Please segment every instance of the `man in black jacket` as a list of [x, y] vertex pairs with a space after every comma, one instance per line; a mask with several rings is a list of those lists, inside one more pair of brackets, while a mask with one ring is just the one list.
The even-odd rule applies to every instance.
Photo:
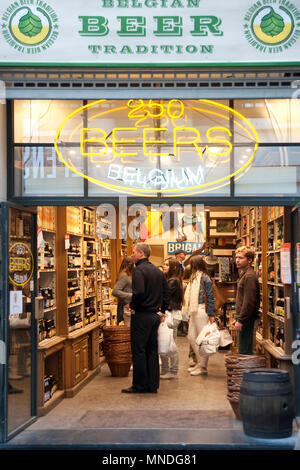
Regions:
[[123, 393], [156, 393], [159, 386], [159, 361], [157, 349], [157, 332], [161, 319], [158, 312], [164, 313], [168, 306], [169, 300], [169, 289], [164, 275], [159, 269], [149, 262], [149, 257], [151, 253], [149, 245], [142, 243], [137, 243], [133, 249], [132, 256], [136, 265], [132, 278], [132, 299], [130, 306], [132, 310], [131, 321], [131, 342], [133, 369], [132, 387], [122, 390]]

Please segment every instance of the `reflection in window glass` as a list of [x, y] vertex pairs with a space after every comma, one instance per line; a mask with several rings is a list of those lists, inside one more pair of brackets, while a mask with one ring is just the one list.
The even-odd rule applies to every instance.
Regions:
[[[82, 100], [14, 100], [14, 141], [17, 143], [53, 143], [55, 139], [59, 127], [69, 115], [82, 106]], [[79, 111], [70, 119], [64, 122], [64, 131], [60, 136], [60, 140], [67, 141], [69, 136], [77, 126], [82, 127], [82, 115]]]
[[[64, 165], [57, 156], [54, 147], [45, 147], [41, 146], [33, 147], [15, 147], [15, 196], [25, 196], [40, 195], [44, 196], [51, 195], [63, 195], [70, 196], [75, 195], [82, 196], [84, 189], [84, 179]], [[73, 162], [77, 165], [78, 172], [84, 172], [83, 166], [84, 162], [78, 148], [74, 147], [67, 150], [72, 157]]]
[[[235, 110], [244, 115], [254, 126], [258, 134], [260, 143], [274, 143], [278, 142], [285, 143], [300, 142], [300, 99], [264, 99], [252, 100], [248, 100], [234, 100], [234, 106]], [[235, 126], [235, 142], [241, 142], [237, 126]]]
[[[300, 147], [268, 147], [259, 147], [252, 167], [240, 178], [236, 179], [235, 186], [235, 194], [240, 196], [255, 195], [264, 195], [281, 196], [291, 195], [295, 196], [300, 194]], [[235, 147], [235, 164], [238, 168], [245, 157], [247, 149]]]

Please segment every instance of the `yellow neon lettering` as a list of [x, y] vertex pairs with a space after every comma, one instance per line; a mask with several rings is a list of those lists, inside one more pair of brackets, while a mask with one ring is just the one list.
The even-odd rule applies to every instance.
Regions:
[[138, 100], [138, 104], [136, 104], [136, 100], [130, 99], [127, 104], [128, 107], [133, 109], [130, 112], [129, 110], [128, 117], [131, 118], [140, 118], [145, 116], [145, 115], [144, 111], [142, 114], [134, 114], [145, 107], [144, 101], [141, 99]]
[[[213, 101], [204, 99], [198, 100], [198, 102], [213, 106], [222, 110], [229, 111], [235, 119], [233, 122], [240, 127], [243, 131], [247, 133], [253, 146], [252, 152], [248, 160], [244, 163], [242, 167], [216, 180], [194, 185], [185, 189], [185, 194], [197, 194], [209, 191], [226, 186], [232, 178], [238, 179], [240, 177], [251, 168], [259, 143], [257, 132], [249, 120], [239, 113], [229, 107]], [[131, 194], [140, 195], [145, 195], [151, 197], [151, 194], [157, 192], [156, 188], [152, 189], [125, 187], [121, 184], [115, 185], [101, 181], [83, 173], [76, 168], [69, 157], [65, 156], [62, 149], [59, 148], [60, 144], [60, 134], [66, 122], [79, 113], [108, 100], [99, 100], [81, 107], [69, 114], [59, 126], [54, 144], [56, 152], [59, 158], [70, 170], [94, 183], [106, 188]], [[217, 113], [208, 109], [202, 109], [192, 106], [188, 109], [194, 109], [197, 111], [203, 111], [204, 113], [217, 115], [229, 121], [229, 116]], [[183, 188], [177, 188], [175, 189], [165, 189], [164, 192], [175, 196], [182, 195]], [[195, 139], [194, 141], [188, 144], [194, 146], [203, 160], [202, 153], [197, 144], [201, 140], [199, 135], [199, 140]], [[177, 146], [180, 152], [180, 145], [184, 145], [184, 140], [178, 139]], [[238, 122], [238, 119], [242, 119], [249, 129]], [[144, 110], [145, 113], [149, 115], [149, 110]], [[175, 113], [173, 113], [173, 119], [175, 118]], [[224, 163], [219, 160], [218, 163]], [[224, 141], [229, 145], [227, 140]], [[140, 109], [143, 107], [140, 104]]]
[[[179, 151], [178, 154], [178, 160], [180, 160], [180, 146], [189, 146], [193, 145], [196, 149], [200, 157], [202, 158], [202, 152], [199, 146], [197, 144], [202, 141], [201, 140], [200, 132], [196, 129], [191, 127], [178, 127], [174, 128], [174, 143], [173, 141], [174, 149], [174, 155], [177, 156], [177, 146]], [[195, 132], [196, 136], [193, 140], [187, 141], [189, 140], [180, 140], [180, 142], [177, 138], [177, 135], [179, 131], [190, 131]]]
[[164, 114], [164, 106], [161, 104], [157, 102], [153, 102], [150, 98], [148, 105], [150, 109], [155, 108], [153, 109], [157, 108], [159, 110], [157, 114], [153, 114], [151, 111], [149, 112], [151, 117], [154, 118], [159, 118], [163, 116]]
[[225, 145], [229, 147], [225, 152], [218, 153], [214, 152], [211, 152], [211, 151], [208, 145], [206, 145], [206, 150], [212, 155], [219, 157], [223, 157], [229, 154], [232, 150], [232, 143], [229, 141], [219, 136], [215, 136], [215, 137], [211, 136], [211, 132], [216, 131], [222, 131], [226, 132], [229, 136], [229, 137], [233, 137], [231, 132], [228, 128], [222, 127], [213, 127], [209, 129], [208, 129], [206, 133], [206, 135], [209, 141], [215, 143], [221, 143], [223, 147]]
[[[81, 153], [83, 156], [100, 155], [105, 155], [107, 151], [108, 147], [108, 145], [106, 141], [107, 135], [105, 131], [99, 128], [82, 128], [80, 134], [80, 145]], [[91, 152], [86, 152], [85, 145], [87, 143], [95, 143], [103, 145], [104, 149], [100, 152], [95, 153]], [[91, 132], [96, 132], [102, 135], [102, 138], [98, 139], [94, 138], [86, 138], [86, 134]]]
[[[173, 99], [169, 101], [167, 107], [167, 112], [168, 116], [172, 119], [178, 119], [182, 117], [184, 112], [184, 105], [181, 100], [175, 99]], [[176, 107], [179, 104], [180, 107], [179, 114], [171, 113], [171, 108], [172, 106]]]
[[150, 157], [150, 161], [152, 161], [151, 158], [157, 156], [167, 156], [170, 154], [166, 153], [161, 153], [157, 152], [153, 153], [147, 151], [147, 145], [163, 144], [167, 142], [164, 140], [148, 140], [147, 135], [146, 135], [148, 131], [166, 131], [169, 129], [165, 128], [146, 128], [144, 129], [143, 130], [143, 147], [144, 155]]
[[121, 158], [123, 162], [123, 163], [127, 163], [128, 161], [123, 160], [123, 157], [130, 156], [135, 156], [139, 154], [136, 152], [127, 152], [127, 153], [122, 151], [118, 153], [117, 146], [119, 145], [131, 143], [136, 143], [136, 140], [126, 140], [124, 139], [118, 140], [116, 134], [119, 130], [120, 132], [125, 131], [135, 131], [138, 129], [134, 128], [114, 128], [112, 132], [113, 152], [114, 156], [122, 157]]

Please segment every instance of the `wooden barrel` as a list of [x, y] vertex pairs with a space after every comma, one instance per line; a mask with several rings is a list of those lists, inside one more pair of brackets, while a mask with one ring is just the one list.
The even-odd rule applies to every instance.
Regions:
[[291, 436], [294, 416], [294, 404], [292, 387], [288, 372], [280, 369], [267, 369], [261, 368], [245, 372], [240, 390], [240, 411], [244, 429], [244, 433], [250, 436], [262, 438], [283, 438]]
[[119, 325], [117, 326], [105, 326], [103, 329], [104, 343], [103, 348], [105, 357], [113, 377], [123, 377], [128, 376], [132, 360], [131, 350], [130, 327], [123, 325]]

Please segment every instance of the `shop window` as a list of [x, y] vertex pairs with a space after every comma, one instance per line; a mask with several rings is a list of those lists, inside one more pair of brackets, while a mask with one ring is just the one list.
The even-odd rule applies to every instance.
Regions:
[[[14, 100], [14, 139], [15, 143], [54, 143], [57, 134], [58, 127], [67, 117], [71, 113], [83, 105], [83, 100]], [[77, 125], [82, 126], [82, 115], [78, 112], [73, 120], [65, 123], [64, 127], [64, 131], [60, 136], [61, 140], [66, 141]]]
[[[14, 170], [15, 192], [15, 196], [36, 196], [40, 195], [47, 196], [83, 196], [84, 188], [83, 178], [72, 171], [60, 161], [56, 154], [54, 147], [38, 146], [16, 146], [14, 152], [14, 159], [15, 165]], [[79, 147], [73, 147], [68, 150], [71, 154], [73, 161], [77, 162], [79, 171], [84, 172], [83, 163], [80, 153]]]
[[[82, 196], [84, 192], [84, 176], [88, 179], [88, 196], [108, 196], [127, 193], [132, 196], [164, 197], [183, 196], [229, 196], [231, 176], [235, 177], [236, 195], [274, 195], [279, 193], [285, 195], [299, 194], [299, 161], [300, 109], [299, 100], [235, 100], [231, 103], [227, 100], [155, 100], [145, 99], [87, 101], [85, 108], [83, 100], [15, 100], [14, 105], [14, 196], [48, 196], [52, 195], [69, 196]], [[268, 168], [268, 179], [264, 168]], [[235, 110], [230, 112], [229, 104]]]
[[[242, 178], [237, 179], [235, 183], [235, 194], [239, 196], [258, 195], [267, 195], [276, 196], [280, 195], [287, 196], [294, 196], [300, 194], [300, 147], [294, 146], [261, 146], [257, 151], [253, 165], [248, 172], [244, 174]], [[235, 164], [238, 168], [247, 156], [247, 148], [241, 147], [235, 147]]]
[[[234, 100], [234, 109], [251, 121], [257, 132], [260, 143], [294, 143], [299, 142], [300, 128], [300, 99], [258, 99], [250, 100]], [[235, 133], [235, 142], [240, 143], [239, 133]], [[236, 127], [234, 131], [239, 131]]]

